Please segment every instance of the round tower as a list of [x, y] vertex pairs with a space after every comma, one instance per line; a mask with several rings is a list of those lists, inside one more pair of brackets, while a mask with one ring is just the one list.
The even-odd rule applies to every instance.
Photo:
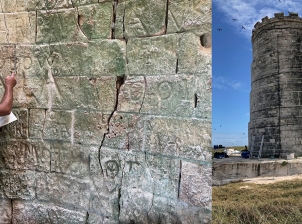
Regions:
[[249, 146], [255, 155], [257, 155], [261, 145], [262, 137], [263, 137], [262, 157], [268, 157], [272, 156], [279, 157], [290, 153], [294, 153], [298, 156], [302, 155], [302, 19], [298, 17], [298, 13], [289, 13], [288, 17], [281, 13], [276, 13], [273, 18], [264, 17], [262, 21], [255, 24], [252, 34], [253, 56], [253, 61], [251, 67], [251, 82], [250, 105], [250, 121], [248, 127], [249, 131]]

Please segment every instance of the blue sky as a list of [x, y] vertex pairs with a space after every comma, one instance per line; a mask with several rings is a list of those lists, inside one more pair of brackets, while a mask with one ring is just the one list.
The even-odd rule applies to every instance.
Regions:
[[[213, 28], [212, 32], [213, 60], [212, 66], [213, 71], [212, 76], [213, 93], [212, 116], [213, 120], [212, 125], [212, 145], [236, 146], [247, 145], [248, 141], [249, 103], [249, 96], [251, 88], [251, 71], [252, 53], [251, 34], [255, 23], [267, 15], [270, 18], [274, 17], [274, 13], [283, 12], [287, 16], [289, 12], [297, 12], [302, 18], [302, 0], [296, 0], [264, 0], [213, 0], [212, 13], [212, 18]], [[243, 24], [245, 29], [241, 29]], [[238, 19], [234, 22], [232, 19]], [[220, 27], [221, 31], [217, 30]]]

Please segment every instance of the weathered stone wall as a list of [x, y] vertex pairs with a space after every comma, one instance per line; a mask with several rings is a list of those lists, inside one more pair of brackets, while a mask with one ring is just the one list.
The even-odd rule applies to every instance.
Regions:
[[290, 13], [288, 17], [281, 13], [276, 13], [274, 18], [270, 19], [266, 17], [256, 24], [252, 34], [253, 51], [252, 74], [252, 85], [250, 105], [249, 140], [249, 144], [259, 149], [261, 140], [262, 134], [265, 133], [263, 152], [266, 156], [274, 155], [279, 156], [283, 154], [295, 152], [297, 156], [302, 155], [301, 141], [302, 143], [302, 116], [301, 118], [302, 105], [300, 101], [301, 96], [302, 78], [301, 68], [302, 64], [302, 32], [301, 28], [302, 24], [302, 19], [295, 13]]
[[[211, 219], [211, 25], [211, 0], [205, 0], [133, 0], [129, 1], [67, 0], [1, 0], [0, 27], [0, 73], [2, 82], [14, 66], [16, 55], [18, 83], [14, 93], [13, 111], [19, 120], [5, 127], [0, 134], [0, 223], [197, 223], [209, 223]], [[3, 84], [0, 93], [3, 94]]]
[[221, 185], [239, 181], [245, 179], [260, 177], [272, 177], [296, 175], [302, 173], [302, 166], [301, 159], [296, 160], [273, 160], [259, 161], [251, 160], [242, 162], [229, 162], [219, 163], [213, 164], [213, 170], [214, 170], [212, 178], [213, 185]]

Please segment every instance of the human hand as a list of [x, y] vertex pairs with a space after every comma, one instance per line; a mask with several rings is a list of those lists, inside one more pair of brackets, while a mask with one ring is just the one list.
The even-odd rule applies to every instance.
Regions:
[[11, 75], [6, 77], [5, 79], [5, 83], [7, 87], [9, 87], [13, 88], [16, 84], [17, 83], [14, 72], [13, 71]]

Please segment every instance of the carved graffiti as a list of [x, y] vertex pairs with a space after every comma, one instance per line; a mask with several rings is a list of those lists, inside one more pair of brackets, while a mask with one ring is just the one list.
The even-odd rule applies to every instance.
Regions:
[[159, 83], [158, 87], [158, 91], [160, 96], [162, 100], [166, 100], [166, 99], [170, 98], [170, 97], [172, 94], [173, 86], [172, 88], [172, 83], [168, 82], [169, 81], [166, 81]]
[[117, 162], [114, 160], [110, 160], [105, 163], [106, 165], [106, 173], [108, 177], [113, 178], [116, 176], [117, 176], [117, 175], [119, 171], [119, 166], [118, 162]]

